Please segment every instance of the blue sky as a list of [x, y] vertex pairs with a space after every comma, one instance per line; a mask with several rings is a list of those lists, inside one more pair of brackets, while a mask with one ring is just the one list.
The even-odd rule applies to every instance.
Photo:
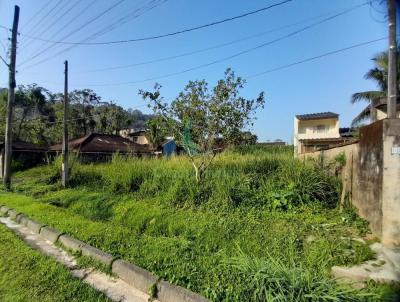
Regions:
[[[98, 85], [143, 80], [177, 72], [214, 61], [277, 38], [317, 21], [367, 1], [363, 0], [293, 0], [287, 4], [247, 17], [185, 34], [155, 40], [113, 45], [78, 46], [41, 64], [36, 64], [68, 46], [57, 45], [30, 61], [32, 55], [49, 46], [48, 43], [30, 40], [23, 36], [19, 36], [20, 48], [17, 60], [17, 84], [36, 83], [55, 92], [62, 91], [64, 60], [68, 59], [70, 67], [70, 89], [81, 88], [91, 88], [106, 100], [111, 100], [125, 107], [137, 108], [147, 112], [145, 104], [137, 94], [139, 89], [151, 90], [155, 81], [113, 86], [95, 86]], [[279, 139], [291, 141], [293, 133], [293, 118], [295, 114], [329, 111], [339, 113], [341, 127], [348, 126], [355, 115], [363, 108], [364, 104], [351, 105], [349, 100], [352, 93], [375, 88], [373, 83], [362, 78], [372, 65], [371, 56], [387, 47], [388, 41], [384, 40], [317, 60], [249, 79], [241, 95], [253, 99], [261, 91], [265, 91], [267, 101], [264, 109], [257, 114], [257, 121], [252, 129], [258, 136], [260, 141]], [[384, 15], [377, 11], [381, 7], [365, 5], [360, 8], [289, 38], [226, 61], [178, 75], [156, 80], [163, 86], [162, 92], [168, 102], [178, 94], [189, 80], [206, 79], [212, 87], [229, 66], [239, 75], [245, 77], [277, 67], [355, 44], [387, 36]], [[48, 17], [43, 18], [59, 0], [0, 0], [0, 25], [11, 27], [14, 4], [20, 5], [20, 32], [39, 36], [46, 39], [59, 32], [53, 39], [57, 40], [72, 31], [68, 41], [79, 41], [138, 8], [148, 5], [152, 0], [126, 0], [109, 12], [86, 27], [81, 26], [118, 0], [97, 0], [88, 10], [82, 11], [93, 0], [78, 0], [75, 7], [72, 0], [62, 0], [59, 6]], [[192, 27], [234, 16], [282, 1], [278, 0], [254, 0], [250, 1], [228, 0], [169, 0], [142, 15], [97, 38], [92, 41], [106, 41], [157, 35]], [[181, 54], [217, 45], [286, 26], [292, 26], [224, 47], [180, 58], [118, 70], [87, 73], [88, 70], [138, 63]], [[6, 86], [8, 76], [4, 64], [0, 71], [0, 86]], [[0, 35], [1, 42], [7, 47], [7, 31], [1, 28]], [[69, 7], [73, 7], [67, 15], [61, 16]], [[0, 53], [4, 58], [4, 49], [0, 44]], [[56, 14], [64, 4], [66, 8]], [[42, 8], [35, 18], [27, 23]]]

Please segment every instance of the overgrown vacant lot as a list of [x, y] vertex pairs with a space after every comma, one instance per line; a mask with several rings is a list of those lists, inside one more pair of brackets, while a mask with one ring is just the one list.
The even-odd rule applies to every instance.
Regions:
[[17, 173], [14, 186], [16, 193], [0, 193], [0, 202], [17, 209], [40, 221], [57, 228], [106, 251], [143, 267], [167, 280], [195, 291], [215, 301], [380, 301], [391, 298], [396, 289], [371, 283], [366, 289], [357, 290], [335, 283], [330, 276], [330, 268], [334, 265], [351, 265], [374, 257], [367, 246], [351, 239], [366, 234], [366, 224], [357, 218], [352, 211], [340, 213], [337, 207], [339, 182], [311, 162], [302, 162], [292, 159], [292, 148], [251, 149], [241, 148], [219, 154], [200, 186], [196, 184], [193, 170], [185, 157], [166, 159], [124, 159], [116, 156], [112, 163], [91, 165], [73, 164], [71, 189], [60, 189], [57, 163]]

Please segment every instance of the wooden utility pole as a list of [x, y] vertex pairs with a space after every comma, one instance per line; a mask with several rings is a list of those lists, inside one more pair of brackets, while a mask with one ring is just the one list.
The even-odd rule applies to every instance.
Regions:
[[15, 6], [14, 13], [14, 17], [12, 30], [11, 47], [10, 57], [9, 72], [9, 85], [8, 90], [7, 111], [6, 120], [5, 139], [4, 162], [4, 175], [3, 182], [6, 189], [9, 190], [11, 185], [11, 170], [12, 148], [13, 108], [15, 97], [15, 91], [16, 83], [15, 79], [16, 67], [16, 54], [17, 42], [18, 28], [20, 7]]
[[69, 147], [68, 144], [68, 123], [67, 125], [68, 117], [68, 61], [64, 61], [65, 67], [65, 72], [64, 95], [64, 105], [63, 128], [63, 133], [62, 156], [62, 186], [67, 188], [68, 184], [69, 171], [68, 156]]
[[397, 53], [396, 30], [396, 0], [388, 0], [388, 10], [389, 32], [389, 38], [388, 71], [388, 89], [387, 112], [387, 117], [391, 119], [396, 118], [397, 98]]

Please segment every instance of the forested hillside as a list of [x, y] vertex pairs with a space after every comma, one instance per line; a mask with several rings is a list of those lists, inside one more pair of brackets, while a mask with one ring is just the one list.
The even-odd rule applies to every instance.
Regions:
[[[34, 84], [19, 86], [16, 91], [14, 123], [14, 139], [22, 140], [34, 143], [49, 144], [60, 142], [62, 137], [63, 101], [63, 95], [60, 93], [55, 93], [43, 87]], [[91, 132], [97, 132], [111, 134], [116, 133], [120, 130], [127, 127], [140, 128], [144, 128], [146, 121], [150, 119], [151, 115], [145, 114], [136, 109], [126, 109], [118, 105], [114, 101], [106, 100], [92, 90], [88, 89], [70, 91], [69, 97], [70, 101], [69, 125], [70, 137], [74, 138], [85, 135]], [[7, 97], [7, 89], [0, 89], [0, 114], [3, 118], [0, 124], [0, 136], [4, 138], [5, 124], [5, 116]]]

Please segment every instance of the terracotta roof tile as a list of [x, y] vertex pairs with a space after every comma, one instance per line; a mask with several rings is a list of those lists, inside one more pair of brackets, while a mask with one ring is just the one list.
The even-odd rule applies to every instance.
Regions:
[[300, 115], [296, 115], [296, 118], [300, 120], [308, 120], [321, 119], [334, 118], [338, 118], [339, 116], [338, 114], [331, 112], [321, 112], [319, 113], [306, 114]]

